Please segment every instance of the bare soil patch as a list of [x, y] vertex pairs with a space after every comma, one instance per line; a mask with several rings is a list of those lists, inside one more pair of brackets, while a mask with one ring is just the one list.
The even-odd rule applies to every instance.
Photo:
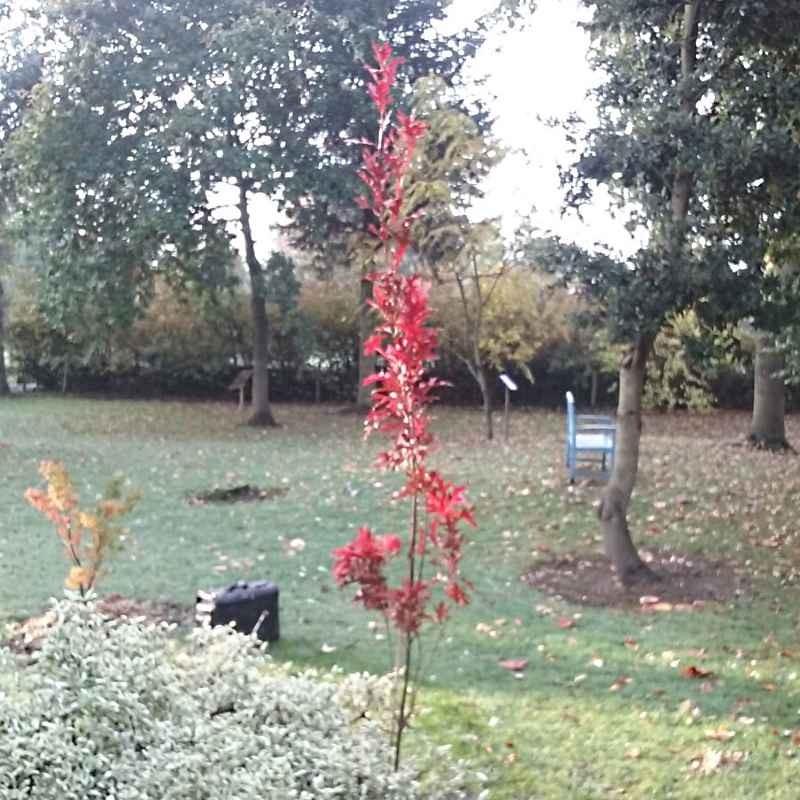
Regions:
[[[166, 623], [180, 625], [192, 625], [194, 621], [194, 608], [168, 602], [143, 601], [124, 597], [118, 594], [112, 594], [96, 600], [96, 608], [102, 613], [111, 618], [120, 618], [141, 619], [147, 623]], [[45, 639], [57, 622], [57, 617], [54, 611], [50, 610], [42, 614], [31, 617], [19, 623], [10, 625], [7, 638], [0, 643], [17, 653], [28, 655], [41, 648]]]
[[229, 503], [263, 501], [275, 499], [284, 496], [288, 493], [288, 487], [258, 487], [247, 484], [226, 488], [217, 488], [189, 496], [187, 501], [192, 505], [206, 505], [210, 503]]
[[97, 600], [96, 607], [102, 613], [114, 618], [122, 617], [135, 618], [142, 618], [149, 623], [165, 622], [170, 624], [185, 625], [192, 625], [194, 618], [194, 606], [185, 606], [171, 602], [144, 601], [127, 598], [118, 594], [111, 594]]
[[701, 609], [706, 603], [725, 603], [750, 593], [751, 585], [745, 571], [732, 564], [684, 554], [656, 552], [649, 555], [647, 563], [660, 579], [641, 583], [626, 588], [622, 586], [607, 558], [598, 554], [570, 554], [551, 557], [538, 561], [532, 565], [526, 577], [531, 587], [578, 605], [636, 610], [648, 613], [663, 611], [687, 611]]

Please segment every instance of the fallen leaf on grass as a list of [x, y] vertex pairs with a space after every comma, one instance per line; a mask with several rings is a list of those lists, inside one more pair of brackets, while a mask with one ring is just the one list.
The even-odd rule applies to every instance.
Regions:
[[639, 601], [640, 605], [644, 606], [653, 605], [659, 603], [660, 599], [658, 596], [648, 595], [639, 597]]
[[560, 618], [558, 621], [558, 627], [562, 629], [569, 629], [574, 628], [576, 623], [573, 619], [567, 618]]
[[704, 679], [714, 677], [713, 671], [698, 667], [694, 665], [690, 665], [681, 670], [681, 673], [684, 677], [692, 679]]
[[736, 733], [733, 731], [721, 727], [714, 730], [706, 731], [706, 738], [718, 741], [727, 741], [735, 737]]
[[497, 630], [490, 625], [482, 622], [477, 624], [475, 628], [477, 633], [489, 636], [491, 638], [497, 638], [499, 634]]
[[642, 604], [641, 609], [643, 613], [656, 613], [671, 612], [678, 609], [671, 603], [660, 601], [656, 602], [651, 602], [644, 604]]
[[747, 753], [740, 751], [721, 751], [708, 749], [701, 754], [690, 759], [690, 769], [694, 770], [703, 775], [709, 775], [725, 766], [736, 766], [743, 762], [747, 757]]
[[699, 707], [694, 705], [691, 699], [685, 699], [678, 707], [676, 717], [680, 719], [688, 718], [690, 721], [698, 719], [701, 715], [701, 711]]
[[707, 750], [699, 756], [693, 757], [690, 761], [690, 768], [706, 775], [710, 774], [717, 770], [722, 764], [723, 752], [714, 750]]
[[635, 639], [631, 637], [626, 637], [624, 640], [624, 645], [629, 649], [636, 651], [639, 649], [639, 645]]
[[327, 654], [335, 652], [337, 648], [333, 646], [326, 643], [323, 643], [320, 649], [323, 653]]
[[657, 612], [669, 612], [673, 611], [674, 607], [671, 603], [663, 602], [659, 602], [649, 606], [650, 609]]
[[635, 760], [640, 758], [641, 754], [641, 750], [637, 747], [633, 747], [626, 751], [624, 756], [626, 759]]
[[504, 669], [515, 672], [518, 672], [525, 669], [529, 663], [527, 659], [507, 659], [498, 661], [498, 665]]
[[622, 675], [617, 678], [613, 684], [609, 687], [609, 691], [614, 692], [621, 690], [625, 686], [631, 683], [633, 679], [628, 676]]
[[285, 541], [283, 543], [285, 554], [291, 557], [294, 556], [305, 549], [306, 543], [304, 539], [300, 538], [292, 538], [291, 540]]

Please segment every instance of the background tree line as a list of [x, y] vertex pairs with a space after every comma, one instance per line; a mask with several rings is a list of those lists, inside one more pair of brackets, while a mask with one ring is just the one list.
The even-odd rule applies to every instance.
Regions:
[[[65, 335], [50, 323], [41, 309], [38, 284], [22, 271], [9, 276], [10, 298], [7, 310], [6, 336], [12, 379], [34, 382], [42, 389], [117, 393], [142, 396], [163, 395], [225, 397], [228, 384], [242, 367], [252, 365], [252, 323], [246, 293], [241, 289], [198, 293], [158, 284], [146, 310], [129, 326], [97, 327], [89, 324]], [[608, 406], [614, 402], [620, 348], [611, 342], [594, 306], [578, 293], [556, 285], [549, 274], [518, 265], [505, 269], [487, 305], [479, 348], [494, 400], [500, 398], [499, 372], [513, 374], [520, 388], [515, 403], [560, 405], [567, 388], [577, 392], [582, 404]], [[271, 395], [276, 399], [352, 403], [358, 387], [359, 297], [351, 276], [293, 279], [295, 266], [290, 260], [281, 284], [293, 289], [283, 301], [266, 305], [272, 333], [269, 356]], [[656, 337], [643, 402], [650, 409], [748, 408], [753, 401], [753, 347], [748, 334], [734, 327], [715, 329], [704, 326], [693, 312], [672, 318]], [[456, 285], [444, 283], [433, 288], [433, 300], [442, 334], [441, 360], [436, 369], [454, 385], [442, 394], [447, 403], [481, 404], [481, 390], [465, 363], [464, 316]], [[790, 390], [789, 405], [797, 401]]]

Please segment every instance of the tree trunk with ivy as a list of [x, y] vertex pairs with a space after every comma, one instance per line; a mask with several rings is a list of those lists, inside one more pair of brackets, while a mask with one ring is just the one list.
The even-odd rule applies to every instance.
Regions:
[[785, 431], [785, 396], [784, 381], [781, 373], [784, 367], [784, 357], [780, 351], [770, 347], [764, 343], [760, 343], [755, 353], [753, 413], [750, 434], [750, 441], [758, 447], [774, 450], [781, 450], [788, 447]]

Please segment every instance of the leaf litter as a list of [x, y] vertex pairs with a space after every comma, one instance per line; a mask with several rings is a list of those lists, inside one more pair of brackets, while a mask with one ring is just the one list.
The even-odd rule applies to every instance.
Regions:
[[[751, 590], [751, 584], [744, 571], [727, 562], [663, 551], [650, 551], [648, 565], [664, 579], [650, 585], [642, 584], [629, 588], [622, 587], [606, 557], [598, 554], [564, 554], [541, 559], [532, 564], [525, 579], [529, 586], [562, 600], [585, 606], [618, 608], [645, 613], [689, 612], [701, 610], [706, 603], [722, 603], [747, 595]], [[654, 589], [656, 593], [650, 593], [647, 589]]]

